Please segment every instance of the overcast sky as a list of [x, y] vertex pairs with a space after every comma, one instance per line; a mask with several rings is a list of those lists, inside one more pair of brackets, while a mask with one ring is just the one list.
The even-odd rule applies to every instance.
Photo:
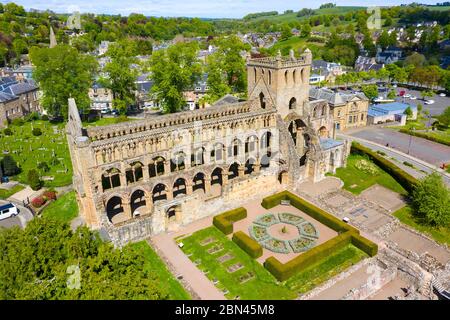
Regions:
[[[58, 13], [65, 13], [77, 10], [81, 12], [117, 14], [127, 15], [131, 13], [142, 13], [148, 16], [168, 16], [205, 17], [216, 18], [221, 17], [240, 18], [249, 13], [265, 11], [277, 11], [281, 13], [285, 10], [290, 9], [297, 11], [302, 8], [318, 8], [322, 3], [333, 2], [339, 5], [354, 6], [384, 6], [415, 2], [433, 4], [446, 0], [422, 0], [410, 1], [406, 0], [402, 1], [388, 0], [340, 0], [334, 1], [318, 0], [242, 0], [135, 0], [131, 1], [123, 0], [15, 0], [14, 2], [23, 6], [27, 9], [33, 8], [42, 10], [49, 9]], [[6, 3], [11, 1], [0, 1]]]

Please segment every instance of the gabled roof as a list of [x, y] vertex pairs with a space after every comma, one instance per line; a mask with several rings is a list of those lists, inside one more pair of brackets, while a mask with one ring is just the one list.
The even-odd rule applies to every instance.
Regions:
[[11, 101], [17, 99], [18, 99], [18, 97], [4, 92], [0, 92], [0, 103]]
[[236, 97], [230, 94], [228, 94], [217, 100], [213, 105], [213, 106], [217, 106], [226, 105], [237, 103], [239, 102], [239, 99]]
[[19, 95], [21, 94], [30, 92], [38, 89], [37, 86], [31, 83], [27, 82], [20, 82], [7, 87], [3, 92], [14, 95]]
[[309, 97], [315, 100], [326, 100], [329, 104], [333, 106], [337, 106], [345, 104], [350, 101], [355, 99], [362, 100], [368, 100], [366, 96], [362, 93], [354, 94], [347, 94], [335, 92], [329, 89], [324, 88], [318, 89], [320, 88], [310, 88]]

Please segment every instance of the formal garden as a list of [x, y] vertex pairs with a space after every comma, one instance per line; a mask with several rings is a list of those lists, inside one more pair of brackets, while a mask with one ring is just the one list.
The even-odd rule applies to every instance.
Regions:
[[[269, 210], [288, 200], [291, 205], [305, 213], [314, 220], [338, 232], [336, 236], [316, 246], [319, 235], [315, 223], [294, 214], [285, 212], [275, 213], [269, 212], [257, 216], [249, 226], [248, 235], [241, 231], [233, 232], [233, 224], [247, 217], [246, 209], [238, 208], [213, 217], [213, 226], [198, 231], [190, 235], [178, 237], [176, 240], [185, 254], [224, 294], [229, 299], [294, 299], [360, 261], [377, 253], [377, 245], [359, 235], [359, 231], [331, 215], [289, 192], [285, 191], [263, 199], [261, 206]], [[294, 258], [282, 264], [276, 257], [278, 253], [297, 254]], [[263, 247], [274, 254], [261, 263], [257, 260], [263, 253]]]

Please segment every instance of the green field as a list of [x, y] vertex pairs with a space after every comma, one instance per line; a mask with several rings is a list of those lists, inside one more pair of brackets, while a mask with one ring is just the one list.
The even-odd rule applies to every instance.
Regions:
[[313, 16], [319, 15], [332, 14], [345, 14], [349, 12], [357, 11], [362, 10], [366, 10], [366, 7], [358, 6], [336, 6], [338, 7], [331, 8], [315, 9], [315, 15], [309, 16], [297, 17], [297, 12], [289, 13], [285, 14], [281, 14], [270, 16], [263, 16], [247, 20], [245, 21], [253, 22], [265, 20], [276, 23], [287, 23], [295, 21], [299, 21], [304, 20]]
[[308, 42], [308, 40], [304, 38], [296, 37], [298, 36], [294, 36], [284, 41], [280, 41], [273, 45], [269, 50], [274, 55], [279, 49], [283, 55], [288, 55], [290, 49], [293, 49], [295, 53], [302, 51], [308, 47], [313, 53], [315, 58], [320, 58], [320, 48], [324, 46], [324, 43], [312, 42]]
[[[284, 282], [279, 282], [259, 263], [242, 250], [215, 227], [210, 227], [196, 232], [190, 236], [176, 240], [184, 244], [182, 250], [206, 275], [211, 281], [218, 280], [216, 286], [223, 291], [228, 299], [233, 299], [237, 296], [245, 300], [278, 300], [295, 299], [298, 295], [308, 291], [366, 257], [366, 254], [352, 245], [347, 246], [337, 251], [332, 255], [323, 259]], [[243, 268], [231, 273], [226, 268], [238, 263], [243, 264]], [[228, 253], [232, 254], [232, 259], [222, 263], [216, 259]], [[208, 254], [208, 249], [219, 245], [224, 248], [219, 252]], [[250, 271], [254, 277], [242, 283], [240, 277], [247, 275]], [[202, 242], [208, 238], [214, 238], [214, 242], [202, 246]]]
[[[391, 176], [371, 161], [363, 156], [354, 154], [350, 154], [347, 160], [347, 166], [344, 168], [337, 168], [335, 176], [341, 179], [344, 183], [344, 189], [345, 189], [355, 194], [360, 194], [361, 192], [375, 184], [378, 184], [403, 195], [407, 195], [407, 191]], [[373, 172], [369, 171], [373, 169]]]
[[43, 216], [59, 220], [60, 221], [70, 223], [71, 220], [78, 216], [78, 210], [79, 212], [78, 205], [76, 199], [75, 191], [71, 191], [59, 197], [53, 202], [43, 209], [42, 214]]
[[21, 185], [18, 184], [12, 188], [8, 190], [9, 189], [0, 189], [0, 199], [6, 199], [10, 197], [12, 195], [24, 189], [25, 187]]
[[413, 215], [413, 209], [409, 206], [405, 206], [392, 214], [399, 219], [403, 223], [422, 233], [426, 234], [432, 238], [437, 242], [445, 244], [450, 245], [450, 226], [444, 227], [439, 228], [424, 224], [418, 218]]
[[135, 119], [124, 117], [118, 116], [120, 117], [102, 118], [98, 119], [97, 121], [91, 122], [83, 122], [83, 126], [85, 127], [89, 127], [102, 126], [120, 123], [122, 122], [131, 121]]
[[[16, 176], [12, 177], [12, 180], [16, 180], [27, 185], [27, 175], [29, 170], [37, 168], [38, 163], [45, 161], [50, 168], [48, 172], [39, 171], [41, 176], [50, 176], [54, 177], [54, 181], [45, 181], [45, 186], [50, 187], [54, 187], [68, 185], [72, 183], [72, 167], [64, 127], [64, 123], [53, 124], [47, 121], [40, 121], [27, 122], [21, 126], [9, 126], [13, 132], [13, 135], [9, 136], [1, 134], [0, 139], [0, 149], [3, 155], [10, 154], [17, 162], [22, 171]], [[32, 128], [39, 128], [43, 131], [41, 136], [34, 136], [32, 133]], [[52, 159], [58, 162], [54, 166], [52, 163]]]
[[145, 269], [156, 275], [160, 281], [160, 285], [165, 288], [169, 292], [170, 300], [190, 300], [191, 298], [189, 294], [183, 287], [175, 278], [169, 271], [166, 266], [163, 262], [151, 247], [145, 241], [141, 241], [130, 245], [139, 252], [141, 252], [145, 259], [144, 269]]

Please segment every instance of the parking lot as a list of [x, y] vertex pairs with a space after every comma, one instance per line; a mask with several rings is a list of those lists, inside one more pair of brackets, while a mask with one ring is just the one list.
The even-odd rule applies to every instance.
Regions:
[[[14, 203], [17, 207], [19, 211], [18, 215], [14, 217], [10, 217], [2, 220], [0, 220], [0, 228], [4, 227], [5, 228], [10, 228], [16, 226], [21, 227], [19, 228], [24, 228], [29, 221], [33, 218], [33, 216], [30, 210], [16, 203]], [[3, 205], [8, 203], [8, 201], [0, 200], [0, 205]]]
[[436, 116], [442, 114], [445, 109], [450, 105], [450, 97], [442, 97], [437, 94], [432, 97], [427, 98], [427, 100], [434, 100], [434, 103], [430, 105], [426, 105], [422, 99], [421, 92], [419, 91], [398, 87], [400, 88], [396, 88], [397, 93], [403, 90], [405, 91], [405, 94], [409, 94], [416, 97], [418, 99], [413, 100], [409, 98], [397, 97], [395, 101], [411, 104], [417, 106], [418, 104], [422, 104], [424, 110], [429, 110], [431, 116]]

